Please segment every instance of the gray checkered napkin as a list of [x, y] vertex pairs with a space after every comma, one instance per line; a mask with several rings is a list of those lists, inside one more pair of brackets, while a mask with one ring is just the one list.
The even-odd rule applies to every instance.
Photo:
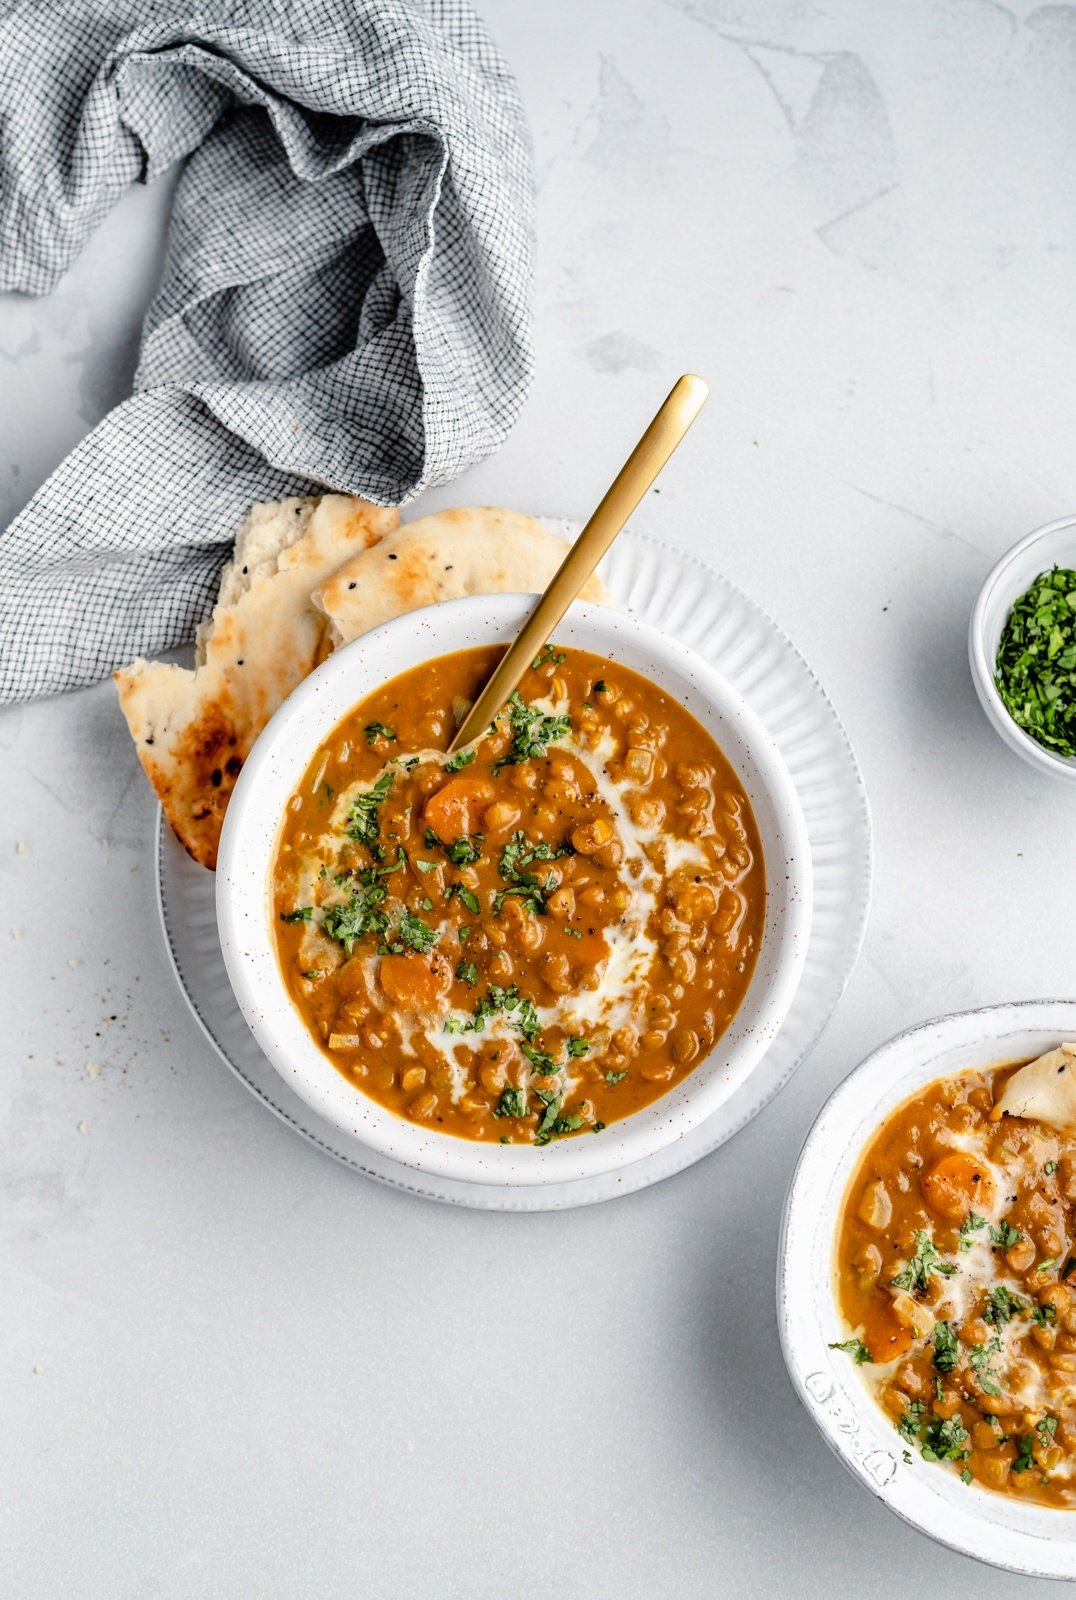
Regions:
[[0, 3], [0, 289], [49, 292], [122, 191], [183, 159], [162, 284], [147, 316], [135, 389], [62, 463], [0, 539], [0, 700], [22, 699], [92, 682], [136, 654], [152, 654], [187, 638], [209, 607], [227, 541], [251, 502], [327, 486], [398, 504], [483, 458], [505, 437], [521, 405], [530, 367], [528, 306], [533, 254], [532, 179], [528, 136], [515, 82], [465, 0], [212, 0], [197, 10], [156, 0], [85, 0], [60, 6]]

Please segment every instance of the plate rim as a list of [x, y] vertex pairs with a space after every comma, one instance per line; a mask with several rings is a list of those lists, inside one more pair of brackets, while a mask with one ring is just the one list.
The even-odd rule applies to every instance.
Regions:
[[[829, 1025], [859, 961], [869, 921], [874, 882], [874, 845], [873, 822], [863, 773], [841, 716], [810, 664], [779, 623], [741, 587], [704, 560], [661, 537], [631, 527], [621, 536], [693, 567], [747, 609], [795, 663], [815, 699], [827, 713], [830, 735], [835, 734], [856, 804], [853, 814], [861, 836], [855, 913], [847, 918], [848, 948], [842, 967], [829, 969], [835, 990], [826, 1014], [804, 1047], [758, 1097], [754, 1095], [735, 1119], [723, 1125], [717, 1137], [677, 1161], [680, 1143], [598, 1178], [577, 1178], [543, 1186], [469, 1185], [460, 1180], [435, 1180], [439, 1187], [430, 1187], [416, 1170], [385, 1157], [386, 1172], [364, 1163], [358, 1155], [337, 1147], [292, 1114], [246, 1074], [219, 1041], [185, 982], [169, 919], [166, 895], [165, 818], [158, 806], [154, 854], [156, 903], [165, 946], [177, 985], [202, 1034], [215, 1053], [252, 1094], [280, 1120], [326, 1154], [364, 1176], [420, 1197], [476, 1210], [532, 1213], [569, 1209], [635, 1193], [686, 1170], [736, 1135], [775, 1098], [813, 1052]], [[538, 520], [564, 532], [582, 526], [576, 519], [543, 516]], [[702, 1134], [710, 1123], [720, 1122], [722, 1107], [695, 1132]], [[445, 1182], [459, 1187], [460, 1193], [443, 1193]], [[622, 609], [646, 616], [637, 606], [625, 604]]]

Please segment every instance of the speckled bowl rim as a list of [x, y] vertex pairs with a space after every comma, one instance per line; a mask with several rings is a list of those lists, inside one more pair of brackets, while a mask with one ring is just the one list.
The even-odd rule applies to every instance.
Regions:
[[[1010, 590], [1005, 599], [1006, 612], [1027, 586], [1027, 580], [1010, 580], [1012, 569], [1025, 553], [1040, 542], [1045, 543], [1076, 528], [1076, 514], [1045, 524], [1028, 534], [1008, 550], [994, 565], [980, 589], [970, 618], [968, 642], [970, 669], [977, 695], [989, 722], [1008, 747], [1039, 772], [1066, 783], [1076, 783], [1076, 759], [1063, 757], [1042, 745], [1015, 722], [1004, 705], [994, 681], [994, 663], [987, 650], [986, 639], [987, 618], [999, 590]], [[1055, 563], [1045, 559], [1041, 571]]]
[[268, 875], [280, 817], [319, 742], [365, 694], [421, 661], [480, 642], [509, 641], [535, 601], [533, 596], [500, 594], [446, 602], [395, 619], [335, 653], [296, 689], [271, 720], [244, 765], [226, 813], [216, 876], [217, 919], [228, 977], [244, 1017], [269, 1061], [306, 1103], [342, 1132], [415, 1170], [475, 1183], [533, 1185], [589, 1177], [620, 1169], [669, 1145], [704, 1120], [744, 1082], [778, 1034], [802, 973], [810, 933], [812, 880], [809, 841], [798, 796], [776, 743], [736, 690], [693, 651], [633, 615], [607, 607], [576, 603], [555, 633], [558, 641], [618, 659], [674, 694], [716, 737], [744, 784], [763, 835], [768, 884], [766, 932], [752, 983], [732, 1026], [696, 1070], [661, 1099], [593, 1137], [556, 1141], [542, 1149], [471, 1142], [405, 1120], [385, 1110], [337, 1073], [308, 1036], [277, 969], [268, 913]]
[[1048, 1048], [1076, 1032], [1076, 1000], [1028, 1000], [963, 1011], [922, 1022], [895, 1035], [857, 1066], [826, 1101], [804, 1142], [786, 1197], [778, 1254], [777, 1315], [783, 1355], [793, 1386], [830, 1448], [863, 1485], [897, 1515], [944, 1546], [1021, 1575], [1076, 1579], [1076, 1513], [1032, 1505], [961, 1482], [958, 1475], [915, 1456], [906, 1464], [897, 1431], [865, 1387], [848, 1355], [828, 1349], [829, 1342], [843, 1337], [832, 1285], [834, 1240], [840, 1204], [866, 1143], [888, 1113], [919, 1089], [950, 1071], [996, 1065]]

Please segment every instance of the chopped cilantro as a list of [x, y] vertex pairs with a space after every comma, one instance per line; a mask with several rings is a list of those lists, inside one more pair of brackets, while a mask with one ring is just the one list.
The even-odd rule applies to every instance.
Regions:
[[449, 757], [443, 765], [443, 770], [448, 773], [454, 773], [474, 762], [476, 753], [473, 749], [464, 749]]
[[605, 1081], [612, 1087], [624, 1079], [628, 1074], [624, 1069], [617, 1071], [607, 1071], [605, 1074]]
[[312, 981], [322, 978], [325, 974], [324, 969], [311, 969], [302, 972], [301, 975], [304, 979]]
[[1033, 1321], [1041, 1327], [1056, 1322], [1057, 1312], [1056, 1306], [1049, 1301], [1033, 1310], [1032, 1315]]
[[1004, 626], [997, 652], [995, 685], [1012, 719], [1039, 743], [1064, 757], [1076, 757], [1076, 570], [1056, 566], [1038, 575], [1027, 591], [1016, 600]]
[[1058, 1162], [1055, 1160], [1048, 1160], [1044, 1165], [1043, 1171], [1047, 1175], [1051, 1175], [1057, 1171], [1058, 1167]]
[[597, 1133], [605, 1130], [606, 1125], [604, 1122], [599, 1120], [593, 1124], [593, 1131]]
[[532, 663], [532, 670], [537, 670], [544, 664], [550, 663], [554, 665], [561, 665], [567, 660], [565, 653], [556, 651], [551, 643], [547, 642]]
[[506, 1087], [502, 1091], [493, 1113], [494, 1117], [500, 1118], [509, 1117], [521, 1117], [527, 1114], [526, 1098], [525, 1091], [517, 1087]]
[[364, 733], [368, 745], [372, 746], [380, 739], [391, 742], [395, 742], [397, 738], [396, 733], [386, 725], [378, 721], [373, 721], [365, 726]]
[[570, 1036], [567, 1041], [567, 1051], [569, 1058], [579, 1058], [584, 1056], [590, 1051], [590, 1042], [581, 1036]]
[[524, 1055], [531, 1064], [532, 1071], [540, 1075], [551, 1075], [556, 1073], [558, 1069], [554, 1058], [548, 1053], [539, 1049], [524, 1041], [520, 1047]]
[[932, 1333], [934, 1348], [933, 1364], [939, 1373], [948, 1374], [956, 1367], [961, 1351], [952, 1323], [946, 1320], [937, 1320]]
[[582, 931], [570, 926], [566, 926], [564, 930], [566, 936], [581, 940], [584, 937]]
[[292, 924], [311, 921], [314, 909], [310, 906], [305, 906], [288, 913], [280, 913], [281, 921]]
[[415, 859], [414, 864], [419, 872], [426, 874], [439, 870], [439, 863], [431, 861], [421, 860]]
[[608, 692], [608, 686], [605, 680], [597, 680], [592, 687], [592, 692], [596, 694], [603, 694]]
[[1014, 1294], [1004, 1285], [999, 1285], [990, 1292], [987, 1304], [982, 1313], [983, 1319], [998, 1329], [1004, 1326], [1015, 1316], [1027, 1309], [1027, 1303]]
[[871, 1353], [866, 1345], [856, 1337], [842, 1342], [833, 1342], [829, 1344], [828, 1348], [841, 1351], [852, 1355], [856, 1364], [866, 1364], [872, 1361]]
[[516, 830], [502, 849], [499, 865], [500, 876], [511, 886], [495, 895], [493, 905], [494, 914], [499, 914], [506, 898], [512, 895], [521, 898], [535, 914], [545, 914], [548, 894], [560, 884], [559, 874], [547, 873], [542, 881], [528, 869], [533, 861], [552, 861], [570, 853], [567, 847], [553, 848], [547, 841], [531, 841], [523, 830]]
[[1001, 1353], [1003, 1347], [1001, 1339], [996, 1333], [983, 1346], [971, 1346], [968, 1351], [968, 1361], [981, 1387], [986, 1394], [997, 1397], [1002, 1393], [997, 1374], [992, 1365], [994, 1356]]
[[1020, 1241], [1023, 1237], [1022, 1233], [1011, 1226], [1007, 1220], [1003, 1220], [1000, 1224], [989, 1228], [989, 1234], [993, 1243], [1000, 1248], [1007, 1250]]
[[457, 931], [457, 936], [460, 943], [465, 943], [469, 937], [472, 930], [470, 925], [460, 925]]
[[456, 978], [464, 982], [471, 987], [474, 987], [478, 979], [478, 969], [474, 962], [465, 962], [461, 961], [457, 966], [455, 974]]
[[1033, 1452], [1036, 1441], [1033, 1434], [1026, 1434], [1020, 1437], [1017, 1458], [1013, 1461], [1011, 1469], [1013, 1473], [1021, 1473], [1030, 1469], [1034, 1464]]
[[406, 946], [420, 953], [427, 953], [437, 941], [437, 932], [417, 917], [406, 906], [401, 909], [400, 919], [396, 929], [398, 939]]
[[344, 945], [346, 953], [350, 958], [357, 940], [371, 933], [383, 938], [388, 928], [388, 916], [379, 908], [388, 896], [384, 884], [376, 881], [351, 892], [347, 900], [325, 908], [322, 926], [325, 934]]
[[972, 1243], [971, 1234], [986, 1227], [986, 1219], [971, 1210], [960, 1227], [959, 1232], [958, 1244], [961, 1251], [970, 1250]]
[[512, 740], [508, 753], [493, 764], [491, 770], [495, 772], [506, 766], [546, 755], [549, 744], [566, 736], [571, 730], [570, 718], [566, 715], [547, 715], [525, 703], [516, 689], [511, 695], [507, 703]]
[[477, 897], [473, 892], [457, 881], [449, 887], [446, 898], [450, 900], [454, 896], [458, 897], [467, 910], [473, 915], [480, 915], [481, 907]]
[[921, 1420], [926, 1410], [922, 1401], [913, 1400], [906, 1411], [900, 1417], [897, 1423], [898, 1431], [905, 1440], [910, 1443], [918, 1443]]
[[948, 1460], [967, 1460], [968, 1452], [969, 1432], [958, 1414], [949, 1419], [938, 1419], [927, 1424], [923, 1430], [921, 1452], [923, 1458], [929, 1461]]
[[483, 835], [477, 834], [473, 836], [463, 836], [454, 842], [442, 846], [449, 861], [458, 866], [467, 865], [477, 862], [481, 859], [481, 846], [483, 842]]
[[380, 807], [390, 791], [395, 775], [387, 770], [368, 790], [357, 794], [350, 803], [348, 821], [345, 831], [349, 837], [366, 846], [377, 857], [379, 853], [378, 837]]
[[943, 1262], [929, 1234], [924, 1230], [915, 1230], [916, 1250], [908, 1264], [890, 1280], [891, 1286], [921, 1294], [925, 1293], [931, 1272], [947, 1277], [953, 1276], [957, 1270], [956, 1266]]

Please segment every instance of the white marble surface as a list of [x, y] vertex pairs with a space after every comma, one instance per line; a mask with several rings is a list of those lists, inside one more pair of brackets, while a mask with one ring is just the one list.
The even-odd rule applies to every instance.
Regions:
[[[296, 1139], [255, 1104], [206, 1048], [171, 985], [155, 919], [150, 850], [153, 808], [107, 687], [0, 715], [2, 1333], [0, 1589], [22, 1600], [346, 1595], [464, 1600], [784, 1594], [828, 1600], [907, 1595], [910, 1580], [957, 1599], [1047, 1592], [935, 1549], [871, 1501], [828, 1454], [786, 1384], [773, 1323], [773, 1279], [780, 1200], [801, 1138], [830, 1087], [881, 1038], [924, 1015], [1008, 997], [1073, 993], [1073, 794], [1039, 779], [1000, 746], [976, 707], [965, 663], [965, 620], [993, 558], [1029, 528], [1076, 507], [1076, 8], [962, 0], [829, 0], [601, 0], [484, 0], [531, 107], [541, 188], [536, 383], [521, 425], [498, 456], [435, 500], [493, 500], [567, 515], [586, 511], [672, 376], [687, 367], [709, 375], [715, 394], [696, 434], [645, 509], [645, 524], [715, 561], [773, 610], [815, 665], [850, 727], [872, 795], [879, 851], [874, 913], [863, 960], [829, 1033], [794, 1083], [730, 1146], [662, 1188], [590, 1212], [527, 1218], [451, 1212], [360, 1181]], [[49, 301], [0, 300], [0, 522], [126, 386], [169, 200], [168, 185], [130, 195]]]

